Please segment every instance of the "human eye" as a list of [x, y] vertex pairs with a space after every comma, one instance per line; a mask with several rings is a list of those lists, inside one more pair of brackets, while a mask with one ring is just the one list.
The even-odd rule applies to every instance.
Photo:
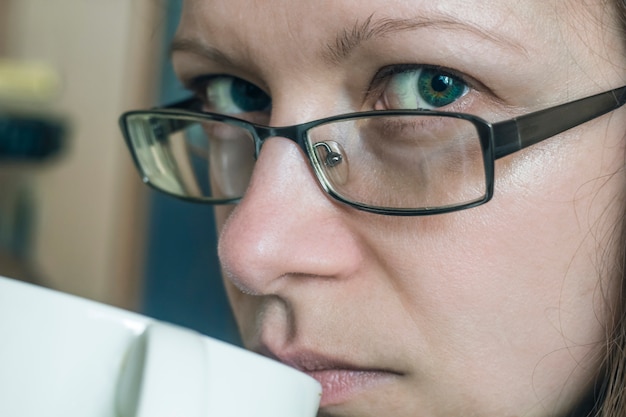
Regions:
[[241, 115], [245, 113], [268, 113], [271, 108], [271, 98], [259, 87], [249, 82], [237, 77], [225, 75], [217, 75], [199, 77], [192, 81], [189, 87], [200, 99], [203, 103], [205, 111], [231, 115]]
[[390, 68], [376, 76], [378, 80], [383, 80], [376, 108], [388, 110], [407, 109], [433, 110], [452, 105], [469, 92], [469, 85], [459, 77], [450, 72], [436, 67], [418, 66], [400, 66]]

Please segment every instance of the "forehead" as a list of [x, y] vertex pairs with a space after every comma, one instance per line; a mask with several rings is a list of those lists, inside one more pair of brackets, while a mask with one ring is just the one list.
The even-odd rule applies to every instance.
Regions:
[[[456, 33], [460, 35], [474, 34], [487, 40], [503, 42], [520, 49], [525, 49], [536, 32], [535, 27], [546, 28], [555, 28], [555, 22], [545, 23], [556, 16], [542, 10], [548, 2], [544, 0], [528, 0], [521, 2], [486, 0], [477, 1], [459, 0], [439, 0], [435, 2], [424, 0], [315, 0], [185, 0], [182, 18], [177, 37], [181, 39], [194, 39], [206, 45], [212, 45], [223, 51], [234, 51], [241, 56], [245, 52], [250, 61], [260, 62], [267, 57], [289, 56], [292, 64], [299, 56], [304, 58], [304, 63], [321, 58], [341, 58], [366, 41], [372, 39], [389, 37], [411, 31], [425, 30]], [[533, 16], [545, 17], [540, 23]]]
[[433, 27], [459, 21], [499, 35], [517, 32], [533, 33], [533, 28], [542, 26], [552, 28], [560, 22], [575, 17], [572, 8], [583, 8], [583, 2], [577, 1], [561, 0], [527, 0], [521, 1], [499, 0], [440, 0], [436, 1], [422, 0], [315, 0], [185, 0], [181, 30], [186, 32], [197, 31], [203, 32], [210, 31], [216, 36], [227, 31], [229, 35], [247, 35], [255, 32], [259, 41], [271, 35], [279, 35], [281, 43], [285, 43], [345, 30], [374, 17], [402, 18], [419, 20], [425, 23], [430, 22]]
[[[199, 46], [191, 52], [208, 51], [211, 58], [217, 57], [219, 62], [228, 62], [228, 68], [246, 67], [249, 72], [263, 73], [263, 78], [277, 77], [288, 66], [291, 71], [308, 72], [319, 66], [346, 58], [356, 49], [363, 53], [351, 63], [360, 65], [368, 59], [367, 51], [362, 45], [377, 45], [371, 56], [379, 55], [382, 50], [391, 56], [403, 44], [411, 46], [418, 56], [433, 60], [432, 64], [438, 65], [448, 57], [474, 55], [472, 65], [488, 54], [496, 62], [506, 63], [510, 66], [526, 66], [540, 74], [541, 67], [568, 68], [574, 63], [584, 73], [591, 74], [601, 65], [606, 66], [606, 57], [620, 56], [620, 72], [625, 42], [618, 35], [618, 23], [605, 2], [590, 2], [576, 0], [334, 0], [185, 0], [182, 17], [175, 43]], [[393, 56], [408, 56], [405, 50]]]

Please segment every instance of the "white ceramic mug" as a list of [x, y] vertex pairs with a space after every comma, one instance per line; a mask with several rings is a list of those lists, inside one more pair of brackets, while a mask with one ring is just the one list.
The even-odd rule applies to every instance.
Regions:
[[84, 299], [28, 284], [0, 277], [0, 417], [287, 417], [312, 417], [316, 414], [321, 392], [319, 384], [312, 378], [282, 364], [189, 330], [126, 311]]

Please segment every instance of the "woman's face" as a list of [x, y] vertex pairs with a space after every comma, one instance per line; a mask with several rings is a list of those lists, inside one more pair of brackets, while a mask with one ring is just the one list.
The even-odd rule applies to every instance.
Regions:
[[[622, 210], [625, 110], [621, 109], [496, 162], [495, 196], [487, 205], [449, 214], [421, 217], [389, 217], [357, 211], [330, 199], [316, 182], [309, 163], [294, 143], [277, 137], [265, 142], [247, 192], [240, 205], [216, 210], [221, 234], [219, 249], [227, 290], [246, 346], [309, 373], [323, 384], [322, 414], [336, 416], [476, 416], [485, 417], [561, 415], [578, 403], [593, 384], [604, 350], [607, 301], [613, 283], [605, 275], [613, 255], [610, 241]], [[229, 84], [232, 76], [263, 89], [272, 98], [271, 113], [255, 115], [278, 127], [354, 111], [388, 108], [419, 88], [409, 80], [424, 66], [447, 71], [467, 85], [466, 90], [441, 108], [498, 121], [624, 85], [624, 53], [616, 21], [602, 5], [574, 1], [372, 0], [187, 0], [173, 52], [174, 65], [181, 80], [189, 84], [208, 75], [221, 75], [217, 82]], [[232, 92], [206, 82], [211, 97]]]

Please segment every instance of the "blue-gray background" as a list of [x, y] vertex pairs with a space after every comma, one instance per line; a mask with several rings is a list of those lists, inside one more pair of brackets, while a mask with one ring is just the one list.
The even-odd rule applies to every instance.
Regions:
[[[212, 208], [208, 206], [184, 202], [151, 190], [150, 195], [149, 225], [142, 311], [146, 315], [195, 329], [216, 338], [235, 343], [239, 343], [232, 317], [227, 303], [221, 279], [216, 251], [216, 235]], [[181, 1], [169, 1], [164, 3], [167, 8], [163, 46], [164, 52], [162, 65], [163, 69], [160, 89], [159, 102], [163, 104], [182, 98], [185, 94], [173, 73], [168, 52], [169, 43], [175, 31], [180, 13]]]

